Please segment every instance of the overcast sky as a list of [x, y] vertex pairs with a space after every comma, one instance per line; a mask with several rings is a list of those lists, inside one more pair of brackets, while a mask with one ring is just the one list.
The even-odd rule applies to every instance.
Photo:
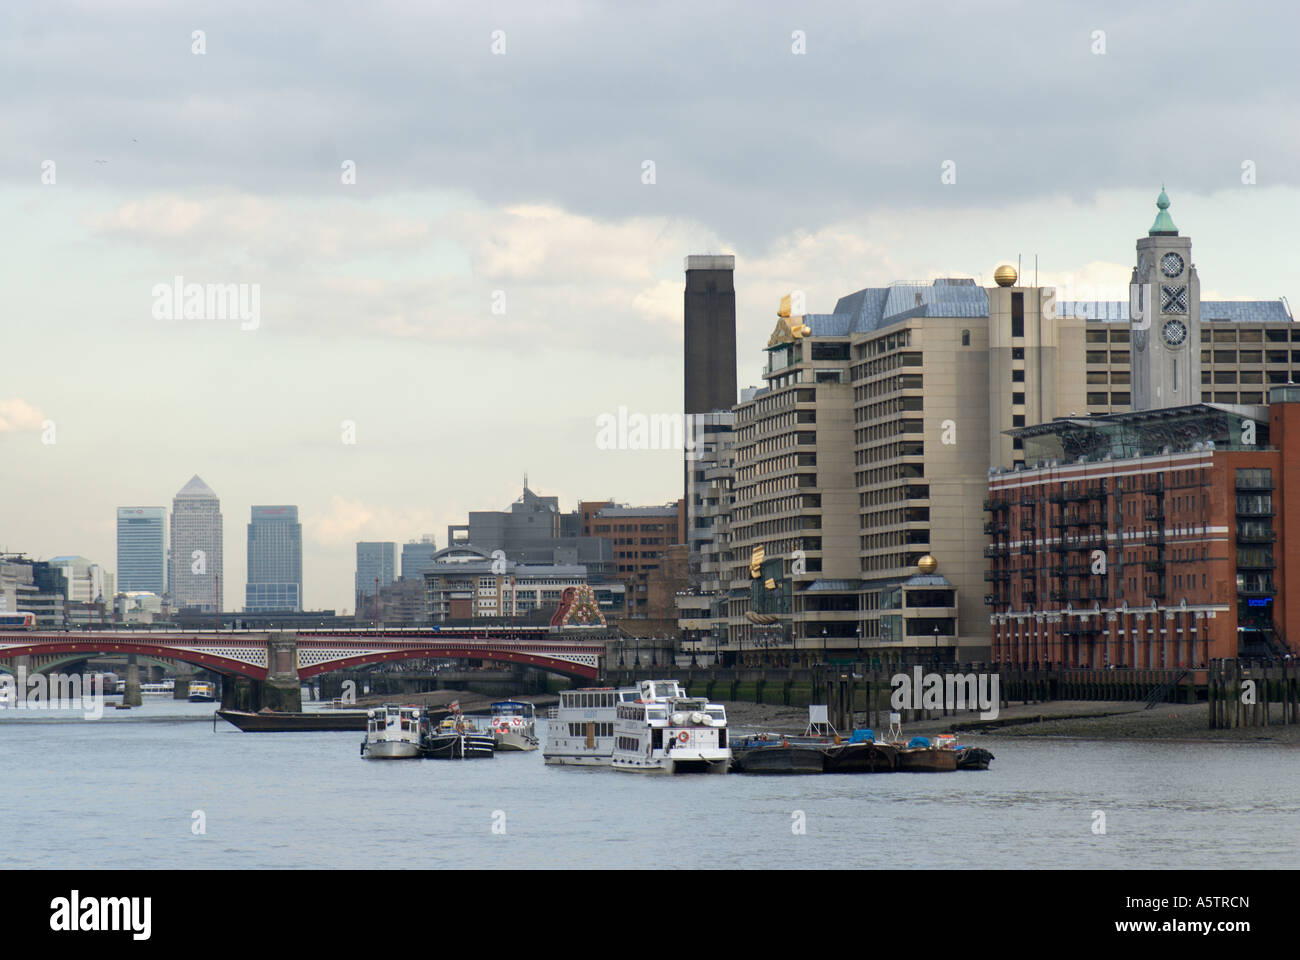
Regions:
[[[756, 383], [780, 295], [801, 288], [813, 313], [861, 286], [962, 275], [988, 283], [998, 263], [1038, 260], [1040, 281], [1119, 298], [1163, 181], [1180, 231], [1192, 237], [1204, 298], [1300, 296], [1295, 260], [1300, 204], [1296, 7], [1287, 4], [969, 3], [449, 3], [173, 3], [120, 1], [0, 6], [0, 252], [6, 297], [0, 350], [0, 548], [40, 557], [80, 553], [115, 570], [115, 507], [163, 504], [196, 472], [221, 496], [225, 523], [225, 607], [241, 608], [250, 505], [297, 503], [303, 521], [306, 606], [351, 610], [355, 540], [437, 538], [472, 509], [504, 509], [519, 493], [524, 471], [538, 494], [648, 504], [680, 497], [680, 452], [598, 450], [595, 421], [601, 413], [681, 411], [682, 257], [692, 253], [735, 253], [740, 383]], [[225, 317], [158, 316], [156, 286], [186, 283], [257, 285], [258, 325]]]

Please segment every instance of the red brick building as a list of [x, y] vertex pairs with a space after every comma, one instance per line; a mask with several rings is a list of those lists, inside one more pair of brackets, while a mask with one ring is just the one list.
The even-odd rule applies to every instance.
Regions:
[[1277, 657], [1300, 652], [1300, 603], [1288, 605], [1287, 596], [1300, 596], [1300, 561], [1288, 563], [1287, 545], [1300, 547], [1300, 387], [1275, 387], [1268, 406], [1207, 404], [1087, 418], [1066, 418], [1008, 432], [1024, 441], [1028, 468], [994, 474], [989, 481], [987, 573], [993, 660], [999, 663], [1030, 666], [1172, 668], [1204, 666], [1212, 658]]
[[[582, 536], [609, 539], [613, 545], [613, 569], [611, 576], [627, 584], [627, 615], [633, 617], [668, 616], [658, 609], [651, 611], [649, 580], [654, 576], [675, 582], [686, 578], [684, 559], [674, 565], [682, 569], [667, 569], [671, 559], [668, 555], [669, 546], [686, 543], [686, 512], [684, 499], [673, 504], [647, 507], [620, 506], [611, 501], [583, 501], [579, 503]], [[675, 621], [675, 609], [669, 617]]]

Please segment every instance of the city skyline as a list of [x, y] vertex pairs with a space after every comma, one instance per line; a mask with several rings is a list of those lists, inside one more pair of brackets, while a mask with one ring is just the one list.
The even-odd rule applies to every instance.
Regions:
[[[904, 10], [766, 10], [726, 3], [691, 13], [698, 30], [630, 8], [588, 12], [579, 36], [568, 22], [519, 5], [492, 11], [347, 10], [313, 21], [313, 54], [264, 52], [298, 22], [290, 13], [233, 4], [198, 25], [186, 13], [131, 9], [81, 23], [71, 41], [34, 14], [7, 12], [0, 46], [31, 95], [6, 102], [0, 185], [12, 316], [5, 347], [18, 357], [0, 391], [0, 486], [12, 500], [0, 526], [0, 548], [46, 557], [74, 553], [115, 564], [114, 507], [163, 501], [176, 479], [199, 473], [221, 492], [230, 524], [259, 502], [300, 505], [307, 608], [352, 609], [355, 542], [411, 539], [513, 501], [523, 472], [571, 506], [583, 499], [665, 504], [681, 491], [679, 451], [601, 449], [596, 418], [621, 410], [666, 416], [682, 409], [682, 258], [699, 254], [735, 255], [737, 386], [760, 384], [760, 354], [782, 295], [803, 291], [809, 313], [828, 313], [844, 290], [953, 276], [989, 285], [996, 265], [1018, 261], [1025, 280], [1061, 286], [1063, 300], [1124, 299], [1133, 237], [1150, 225], [1150, 201], [1164, 182], [1196, 244], [1204, 300], [1275, 297], [1300, 291], [1292, 258], [1300, 212], [1294, 129], [1275, 121], [1300, 87], [1287, 67], [1286, 29], [1260, 32], [1250, 18], [1175, 18], [1116, 6], [1079, 12], [1010, 4], [1000, 16], [958, 7], [925, 24]], [[188, 317], [174, 285], [247, 285], [234, 300], [259, 315]], [[103, 75], [94, 98], [67, 97], [67, 76]], [[243, 589], [244, 550], [230, 550], [223, 579]], [[1159, 130], [1215, 131], [1194, 150]], [[868, 82], [893, 85], [890, 98], [860, 96]], [[429, 91], [459, 90], [434, 112]], [[428, 57], [429, 36], [447, 39], [441, 56]], [[1217, 62], [1213, 80], [1185, 65]], [[207, 46], [195, 54], [191, 32], [203, 28]], [[68, 361], [70, 343], [95, 363]]]

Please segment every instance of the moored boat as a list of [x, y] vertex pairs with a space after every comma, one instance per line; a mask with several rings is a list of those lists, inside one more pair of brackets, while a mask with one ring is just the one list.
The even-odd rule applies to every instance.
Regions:
[[619, 703], [616, 708], [614, 747], [610, 763], [612, 769], [639, 772], [672, 774], [689, 772], [726, 773], [730, 764], [731, 752], [728, 742], [725, 710], [722, 705], [686, 695], [677, 680], [645, 680], [639, 684], [639, 697], [631, 703]]
[[635, 688], [579, 688], [560, 692], [558, 705], [550, 710], [547, 720], [546, 744], [543, 750], [544, 763], [551, 765], [608, 766], [612, 757], [617, 704], [636, 700], [638, 694]]
[[367, 715], [366, 711], [292, 712], [281, 712], [265, 709], [256, 713], [247, 711], [219, 709], [215, 715], [229, 722], [245, 732], [335, 731], [339, 730], [362, 731], [367, 730]]
[[188, 689], [188, 700], [191, 702], [211, 702], [216, 700], [216, 688], [215, 684], [209, 681], [190, 681]]
[[732, 741], [731, 745], [732, 755], [730, 770], [739, 773], [792, 774], [818, 774], [824, 772], [825, 755], [818, 745], [799, 743], [779, 734], [761, 734]]
[[367, 734], [361, 745], [361, 756], [367, 759], [405, 759], [419, 757], [420, 751], [421, 711], [418, 707], [386, 705], [367, 712]]
[[489, 758], [495, 756], [496, 740], [491, 730], [479, 730], [471, 718], [466, 717], [459, 712], [458, 704], [452, 704], [452, 714], [435, 725], [427, 718], [420, 735], [420, 754], [425, 757], [439, 759], [456, 759]]
[[906, 746], [897, 750], [897, 769], [902, 772], [948, 772], [957, 770], [957, 752], [951, 748], [934, 745], [925, 737], [917, 736], [910, 739]]
[[956, 754], [956, 770], [988, 770], [990, 761], [995, 758], [992, 753], [984, 748], [958, 743], [955, 736], [951, 734], [941, 734], [936, 737], [936, 747], [953, 750]]
[[490, 723], [495, 742], [496, 751], [530, 751], [538, 749], [539, 743], [535, 728], [535, 706], [527, 701], [506, 700], [492, 703]]

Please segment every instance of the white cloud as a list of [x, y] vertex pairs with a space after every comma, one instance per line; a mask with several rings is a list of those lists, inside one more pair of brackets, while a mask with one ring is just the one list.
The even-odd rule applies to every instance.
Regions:
[[18, 397], [0, 400], [0, 433], [33, 431], [40, 430], [43, 422], [46, 418], [39, 408], [35, 407]]

